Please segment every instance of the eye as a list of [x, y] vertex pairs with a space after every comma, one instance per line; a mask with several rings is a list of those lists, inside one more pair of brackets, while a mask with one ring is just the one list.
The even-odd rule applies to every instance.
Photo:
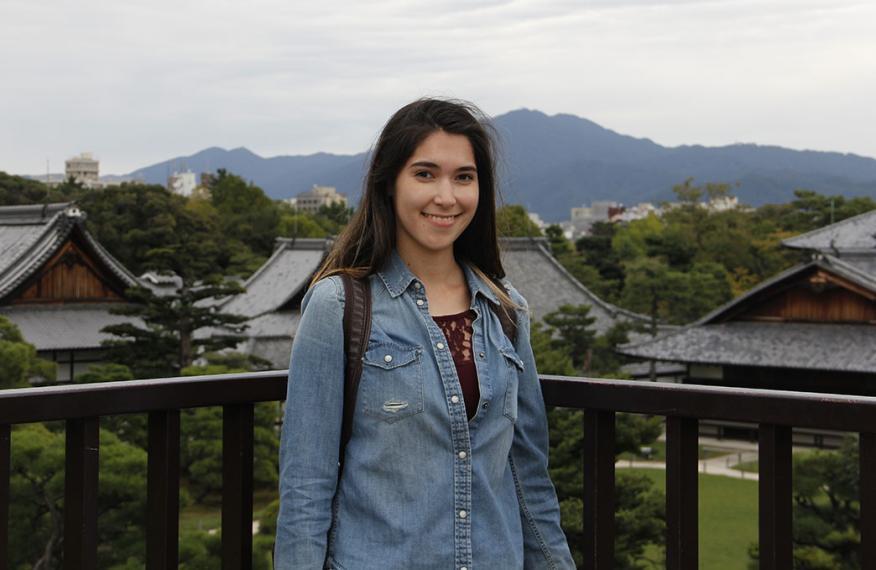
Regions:
[[419, 170], [414, 173], [414, 177], [425, 179], [429, 179], [433, 178], [433, 176], [431, 172], [427, 170]]
[[468, 182], [472, 182], [476, 179], [475, 178], [474, 174], [470, 173], [462, 173], [457, 176], [457, 180], [467, 183]]

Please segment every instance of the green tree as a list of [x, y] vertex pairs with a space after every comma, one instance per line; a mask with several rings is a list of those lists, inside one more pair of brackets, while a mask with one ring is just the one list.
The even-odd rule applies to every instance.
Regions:
[[542, 233], [536, 224], [530, 219], [526, 210], [522, 205], [507, 205], [498, 209], [496, 215], [496, 222], [498, 235], [504, 237], [541, 237]]
[[212, 203], [219, 213], [219, 225], [223, 235], [232, 240], [241, 242], [258, 255], [266, 257], [270, 255], [273, 249], [280, 217], [280, 210], [276, 203], [265, 194], [262, 189], [221, 168], [212, 179], [208, 187]]
[[613, 301], [619, 296], [624, 280], [624, 269], [618, 253], [613, 246], [614, 237], [618, 230], [619, 224], [604, 222], [596, 222], [591, 226], [589, 235], [580, 237], [575, 243], [575, 247], [585, 265], [594, 268], [598, 274], [598, 279], [594, 278], [588, 281], [580, 279], [585, 285], [603, 298]]
[[108, 350], [108, 360], [128, 366], [138, 378], [178, 376], [183, 368], [192, 365], [194, 359], [206, 353], [233, 348], [243, 339], [246, 317], [219, 312], [210, 301], [241, 291], [240, 287], [234, 284], [213, 279], [194, 286], [184, 285], [173, 295], [156, 295], [144, 288], [129, 289], [127, 293], [131, 304], [112, 309], [112, 313], [134, 317], [143, 323], [133, 321], [104, 327], [103, 331], [119, 337], [103, 341]]
[[[222, 490], [222, 407], [217, 407], [185, 409], [181, 417], [181, 467], [187, 478], [196, 502], [202, 503], [212, 494]], [[257, 403], [254, 408], [254, 484], [260, 488], [274, 488], [277, 483], [279, 443], [276, 428], [279, 413], [277, 403]], [[185, 376], [249, 372], [253, 367], [252, 361], [248, 355], [233, 353], [220, 355], [211, 355], [207, 365], [186, 367], [182, 372]]]
[[[12, 438], [12, 465], [10, 487], [12, 500], [10, 506], [10, 560], [12, 567], [59, 568], [62, 549], [65, 441], [63, 433], [55, 433], [39, 423], [14, 427]], [[145, 557], [144, 531], [145, 525], [146, 452], [122, 441], [109, 431], [100, 430], [100, 481], [98, 495], [98, 566], [102, 568], [142, 567]]]
[[595, 338], [595, 333], [591, 326], [595, 323], [595, 318], [589, 316], [591, 306], [585, 305], [574, 306], [570, 305], [561, 305], [558, 310], [544, 316], [543, 321], [550, 327], [550, 331], [556, 334], [554, 341], [554, 347], [563, 351], [570, 356], [574, 367], [578, 370], [588, 370], [590, 365], [591, 353]]
[[51, 362], [38, 358], [34, 346], [26, 342], [17, 326], [4, 316], [0, 315], [0, 389], [29, 387], [32, 380], [37, 380], [41, 383], [55, 379], [55, 365]]
[[657, 322], [662, 320], [675, 324], [683, 324], [693, 321], [731, 298], [731, 290], [729, 280], [725, 270], [720, 264], [712, 263], [694, 264], [689, 272], [675, 271], [658, 259], [642, 258], [627, 264], [627, 276], [621, 303], [628, 309], [651, 316], [652, 321], [651, 332], [656, 333]]
[[[858, 570], [862, 567], [859, 556], [860, 548], [860, 500], [859, 455], [857, 438], [849, 436], [837, 451], [818, 451], [796, 454], [793, 459], [793, 546], [794, 568], [809, 570]], [[756, 544], [750, 548], [751, 568], [757, 568], [758, 552]]]
[[53, 194], [45, 184], [39, 181], [8, 174], [0, 170], [0, 206], [6, 206], [32, 204], [48, 203], [52, 202]]

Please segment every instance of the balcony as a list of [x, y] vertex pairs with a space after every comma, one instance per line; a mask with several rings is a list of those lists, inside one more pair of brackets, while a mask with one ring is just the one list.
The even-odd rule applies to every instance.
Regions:
[[[665, 416], [667, 433], [666, 492], [666, 568], [697, 569], [698, 555], [697, 438], [699, 420], [724, 420], [755, 423], [759, 426], [759, 533], [760, 569], [792, 568], [792, 532], [791, 428], [802, 427], [860, 433], [860, 481], [876, 481], [876, 398], [549, 376], [541, 377], [546, 404], [585, 411], [584, 488], [585, 569], [601, 570], [613, 567], [615, 458], [614, 451], [615, 413], [626, 412]], [[8, 552], [10, 485], [10, 433], [12, 424], [61, 420], [66, 422], [64, 554], [65, 568], [95, 568], [97, 557], [97, 501], [100, 416], [148, 412], [147, 537], [147, 569], [166, 569], [178, 566], [180, 409], [205, 406], [223, 406], [223, 486], [221, 527], [223, 568], [246, 569], [251, 567], [253, 502], [253, 405], [258, 402], [282, 400], [285, 395], [286, 371], [265, 372], [22, 389], [0, 391], [0, 553]], [[876, 568], [876, 485], [861, 484], [861, 568]], [[5, 555], [0, 558], [0, 570], [9, 568]]]

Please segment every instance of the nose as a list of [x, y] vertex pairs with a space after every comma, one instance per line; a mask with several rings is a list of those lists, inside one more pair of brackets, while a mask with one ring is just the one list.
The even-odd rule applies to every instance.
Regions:
[[447, 178], [442, 178], [437, 186], [434, 201], [437, 205], [447, 207], [455, 205], [456, 199], [454, 192], [454, 186], [451, 180]]

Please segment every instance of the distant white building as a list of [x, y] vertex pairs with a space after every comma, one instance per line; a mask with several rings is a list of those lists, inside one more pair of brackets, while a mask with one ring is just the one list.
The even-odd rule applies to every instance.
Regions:
[[338, 193], [334, 187], [322, 186], [314, 185], [311, 190], [301, 193], [296, 196], [296, 200], [295, 207], [302, 212], [314, 214], [323, 206], [330, 206], [336, 204], [340, 204], [347, 205], [347, 199], [345, 195]]
[[547, 225], [541, 217], [537, 213], [533, 212], [528, 212], [528, 216], [531, 221], [541, 230], [545, 229]]
[[571, 209], [571, 219], [570, 224], [574, 238], [583, 235], [589, 232], [590, 228], [594, 223], [602, 221], [608, 221], [615, 215], [622, 213], [623, 207], [620, 203], [611, 201], [597, 201], [592, 203], [590, 207], [577, 207]]
[[640, 203], [627, 209], [622, 213], [612, 219], [612, 221], [623, 222], [628, 222], [647, 218], [649, 215], [653, 214], [659, 216], [663, 213], [651, 203]]
[[74, 179], [87, 188], [96, 188], [100, 186], [99, 173], [99, 161], [93, 157], [91, 153], [83, 153], [79, 155], [71, 158], [65, 161], [65, 177]]
[[176, 172], [168, 177], [167, 188], [173, 193], [187, 197], [191, 196], [197, 186], [196, 175], [190, 171], [183, 172]]
[[734, 196], [723, 196], [709, 200], [704, 206], [708, 210], [714, 212], [726, 211], [735, 209], [739, 207], [738, 198]]

